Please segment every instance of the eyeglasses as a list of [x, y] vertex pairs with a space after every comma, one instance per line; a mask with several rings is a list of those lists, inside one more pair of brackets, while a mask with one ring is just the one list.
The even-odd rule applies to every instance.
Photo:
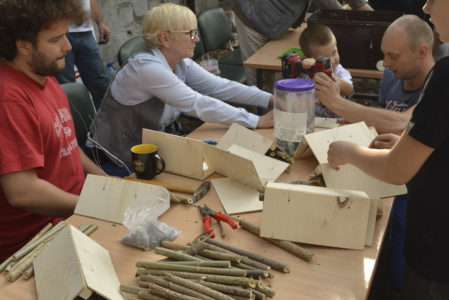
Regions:
[[177, 31], [175, 32], [184, 33], [189, 33], [190, 39], [193, 40], [194, 40], [196, 36], [197, 36], [199, 32], [197, 28], [187, 31]]

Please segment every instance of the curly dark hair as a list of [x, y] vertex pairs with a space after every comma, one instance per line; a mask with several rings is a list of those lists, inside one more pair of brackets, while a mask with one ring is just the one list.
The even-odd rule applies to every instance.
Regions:
[[88, 17], [86, 11], [83, 10], [80, 0], [0, 0], [0, 59], [12, 60], [17, 54], [16, 40], [24, 40], [36, 44], [38, 33], [42, 30], [50, 27], [55, 22], [62, 20], [67, 20], [76, 25], [81, 25]]

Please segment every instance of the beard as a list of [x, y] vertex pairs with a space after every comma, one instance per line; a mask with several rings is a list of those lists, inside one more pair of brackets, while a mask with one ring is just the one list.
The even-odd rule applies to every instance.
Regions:
[[58, 66], [57, 61], [59, 58], [51, 60], [48, 56], [38, 50], [35, 47], [31, 57], [30, 63], [29, 61], [28, 64], [34, 73], [43, 76], [53, 76], [63, 71], [65, 66], [65, 62], [62, 66]]

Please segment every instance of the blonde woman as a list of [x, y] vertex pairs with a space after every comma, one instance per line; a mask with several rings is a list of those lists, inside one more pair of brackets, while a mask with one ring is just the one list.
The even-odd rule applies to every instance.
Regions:
[[191, 59], [194, 52], [195, 44], [199, 41], [196, 17], [192, 11], [184, 6], [168, 3], [153, 7], [146, 15], [143, 25], [143, 37], [148, 47], [145, 51], [134, 56], [117, 73], [105, 97], [91, 128], [92, 140], [98, 148], [102, 147], [127, 164], [130, 163], [129, 150], [130, 146], [140, 143], [142, 127], [176, 134], [180, 132], [176, 120], [182, 112], [196, 117], [206, 122], [229, 124], [236, 122], [250, 128], [268, 128], [273, 126], [273, 116], [272, 111], [263, 116], [254, 115], [241, 108], [237, 108], [226, 103], [230, 102], [267, 108], [272, 106], [273, 96], [269, 93], [216, 76], [206, 71]]

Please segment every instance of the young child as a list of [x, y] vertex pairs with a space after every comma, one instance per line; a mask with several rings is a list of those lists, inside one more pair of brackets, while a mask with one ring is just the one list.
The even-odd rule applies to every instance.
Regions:
[[[350, 73], [341, 66], [336, 39], [330, 28], [325, 25], [319, 24], [314, 24], [307, 27], [301, 34], [299, 38], [299, 44], [304, 54], [305, 58], [302, 62], [304, 67], [313, 66], [315, 63], [315, 58], [322, 56], [326, 56], [330, 58], [332, 68], [333, 76], [339, 83], [342, 96], [349, 96], [353, 94], [352, 78]], [[315, 116], [322, 117], [337, 117], [339, 116], [328, 109], [317, 99], [315, 99]]]

